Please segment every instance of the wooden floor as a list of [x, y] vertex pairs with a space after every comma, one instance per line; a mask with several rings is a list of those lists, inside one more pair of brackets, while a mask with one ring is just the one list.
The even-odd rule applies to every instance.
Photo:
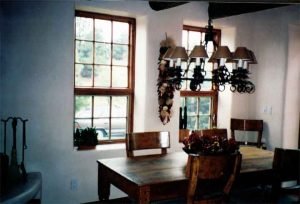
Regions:
[[[300, 198], [298, 197], [287, 196], [281, 197], [275, 202], [271, 200], [271, 194], [270, 189], [263, 189], [263, 188], [259, 186], [260, 187], [256, 187], [240, 190], [236, 190], [232, 192], [230, 199], [230, 204], [291, 204], [300, 203]], [[107, 204], [111, 203], [118, 204], [131, 204], [136, 203], [127, 198], [118, 198], [120, 199], [115, 199], [105, 202], [96, 201], [94, 202], [89, 202], [83, 204]], [[179, 200], [166, 201], [162, 201], [152, 202], [152, 204], [184, 204], [186, 203], [184, 199], [177, 199]]]
[[128, 197], [123, 197], [125, 198], [120, 198], [112, 199], [108, 201], [101, 201], [89, 202], [83, 204], [124, 204], [135, 203], [131, 201]]

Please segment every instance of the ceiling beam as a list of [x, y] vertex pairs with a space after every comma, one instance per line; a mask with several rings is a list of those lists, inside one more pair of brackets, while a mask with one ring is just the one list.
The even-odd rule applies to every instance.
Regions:
[[199, 1], [215, 3], [249, 3], [266, 4], [300, 4], [300, 0], [162, 0], [150, 0], [149, 3], [152, 2], [166, 2], [183, 3], [187, 3], [193, 1]]
[[[274, 3], [270, 4], [266, 3], [222, 3], [209, 2], [208, 13], [208, 17], [209, 15], [210, 19], [215, 19], [227, 17], [237, 15], [253, 12], [280, 7], [289, 5], [291, 4], [284, 4], [282, 3], [278, 4]], [[190, 2], [186, 1], [176, 2], [162, 1], [149, 1], [149, 5], [153, 10], [158, 11], [167, 9], [182, 5]]]
[[174, 7], [184, 4], [188, 3], [190, 2], [185, 1], [187, 2], [170, 2], [154, 1], [149, 1], [149, 5], [153, 10], [158, 11], [171, 8]]
[[209, 3], [208, 14], [209, 12], [209, 17], [212, 19], [216, 19], [231, 16], [237, 15], [254, 12], [279, 7], [286, 6], [290, 4], [266, 4], [246, 3], [248, 4], [242, 3]]

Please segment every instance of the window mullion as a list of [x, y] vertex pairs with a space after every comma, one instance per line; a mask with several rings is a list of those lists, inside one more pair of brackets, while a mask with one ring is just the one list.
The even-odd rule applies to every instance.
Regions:
[[109, 136], [109, 140], [113, 139], [111, 138], [112, 136], [112, 129], [111, 128], [112, 124], [111, 126], [112, 116], [111, 118], [112, 114], [112, 96], [110, 96], [109, 112], [109, 132], [110, 132]]
[[110, 74], [110, 87], [114, 87], [112, 85], [113, 76], [112, 72], [113, 74], [113, 42], [114, 44], [113, 39], [113, 31], [114, 33], [113, 26], [113, 21], [111, 21], [111, 44], [110, 42], [111, 50], [110, 65], [110, 71], [111, 69]]
[[96, 50], [95, 35], [95, 19], [93, 19], [93, 58], [92, 71], [93, 69], [92, 76], [92, 87], [95, 87], [95, 60]]
[[94, 104], [95, 96], [92, 96], [92, 109], [91, 118], [92, 116], [91, 120], [92, 118], [91, 125], [93, 128], [94, 126], [94, 109], [95, 111]]

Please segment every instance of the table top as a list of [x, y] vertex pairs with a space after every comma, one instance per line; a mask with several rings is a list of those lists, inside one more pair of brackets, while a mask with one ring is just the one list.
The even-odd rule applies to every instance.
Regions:
[[[97, 160], [98, 164], [104, 165], [105, 166], [116, 173], [139, 186], [156, 184], [160, 183], [184, 180], [186, 180], [185, 170], [188, 156], [184, 151], [180, 152], [169, 153], [165, 155], [151, 156], [143, 156], [130, 158], [126, 157], [117, 158], [103, 159]], [[242, 156], [241, 174], [245, 173], [261, 171], [268, 170], [272, 169], [273, 153], [272, 151], [265, 150], [254, 147], [246, 146], [241, 146], [240, 149]]]
[[244, 173], [249, 172], [253, 172], [272, 169], [272, 165], [274, 153], [273, 151], [265, 150], [256, 147], [246, 146], [240, 146], [240, 151], [242, 155], [241, 174]]

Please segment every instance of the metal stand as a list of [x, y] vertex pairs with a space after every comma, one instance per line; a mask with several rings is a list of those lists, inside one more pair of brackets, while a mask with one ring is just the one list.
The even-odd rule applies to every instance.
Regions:
[[[22, 180], [23, 182], [27, 181], [27, 173], [25, 169], [24, 158], [25, 158], [25, 154], [24, 150], [27, 149], [26, 140], [26, 125], [27, 119], [23, 119], [20, 117], [9, 117], [6, 119], [1, 119], [4, 125], [4, 151], [3, 156], [5, 161], [4, 166], [8, 165], [8, 169], [8, 172], [4, 172], [2, 173], [8, 175], [8, 180], [6, 184], [2, 184], [10, 188], [11, 188]], [[8, 163], [8, 157], [6, 153], [7, 131], [7, 123], [11, 120], [12, 127], [13, 131], [13, 143], [11, 152], [10, 165], [6, 164]], [[20, 165], [18, 164], [17, 157], [17, 126], [18, 120], [22, 122], [22, 132], [23, 130], [22, 137], [22, 160]], [[6, 171], [7, 167], [6, 169], [5, 166], [3, 171]]]

